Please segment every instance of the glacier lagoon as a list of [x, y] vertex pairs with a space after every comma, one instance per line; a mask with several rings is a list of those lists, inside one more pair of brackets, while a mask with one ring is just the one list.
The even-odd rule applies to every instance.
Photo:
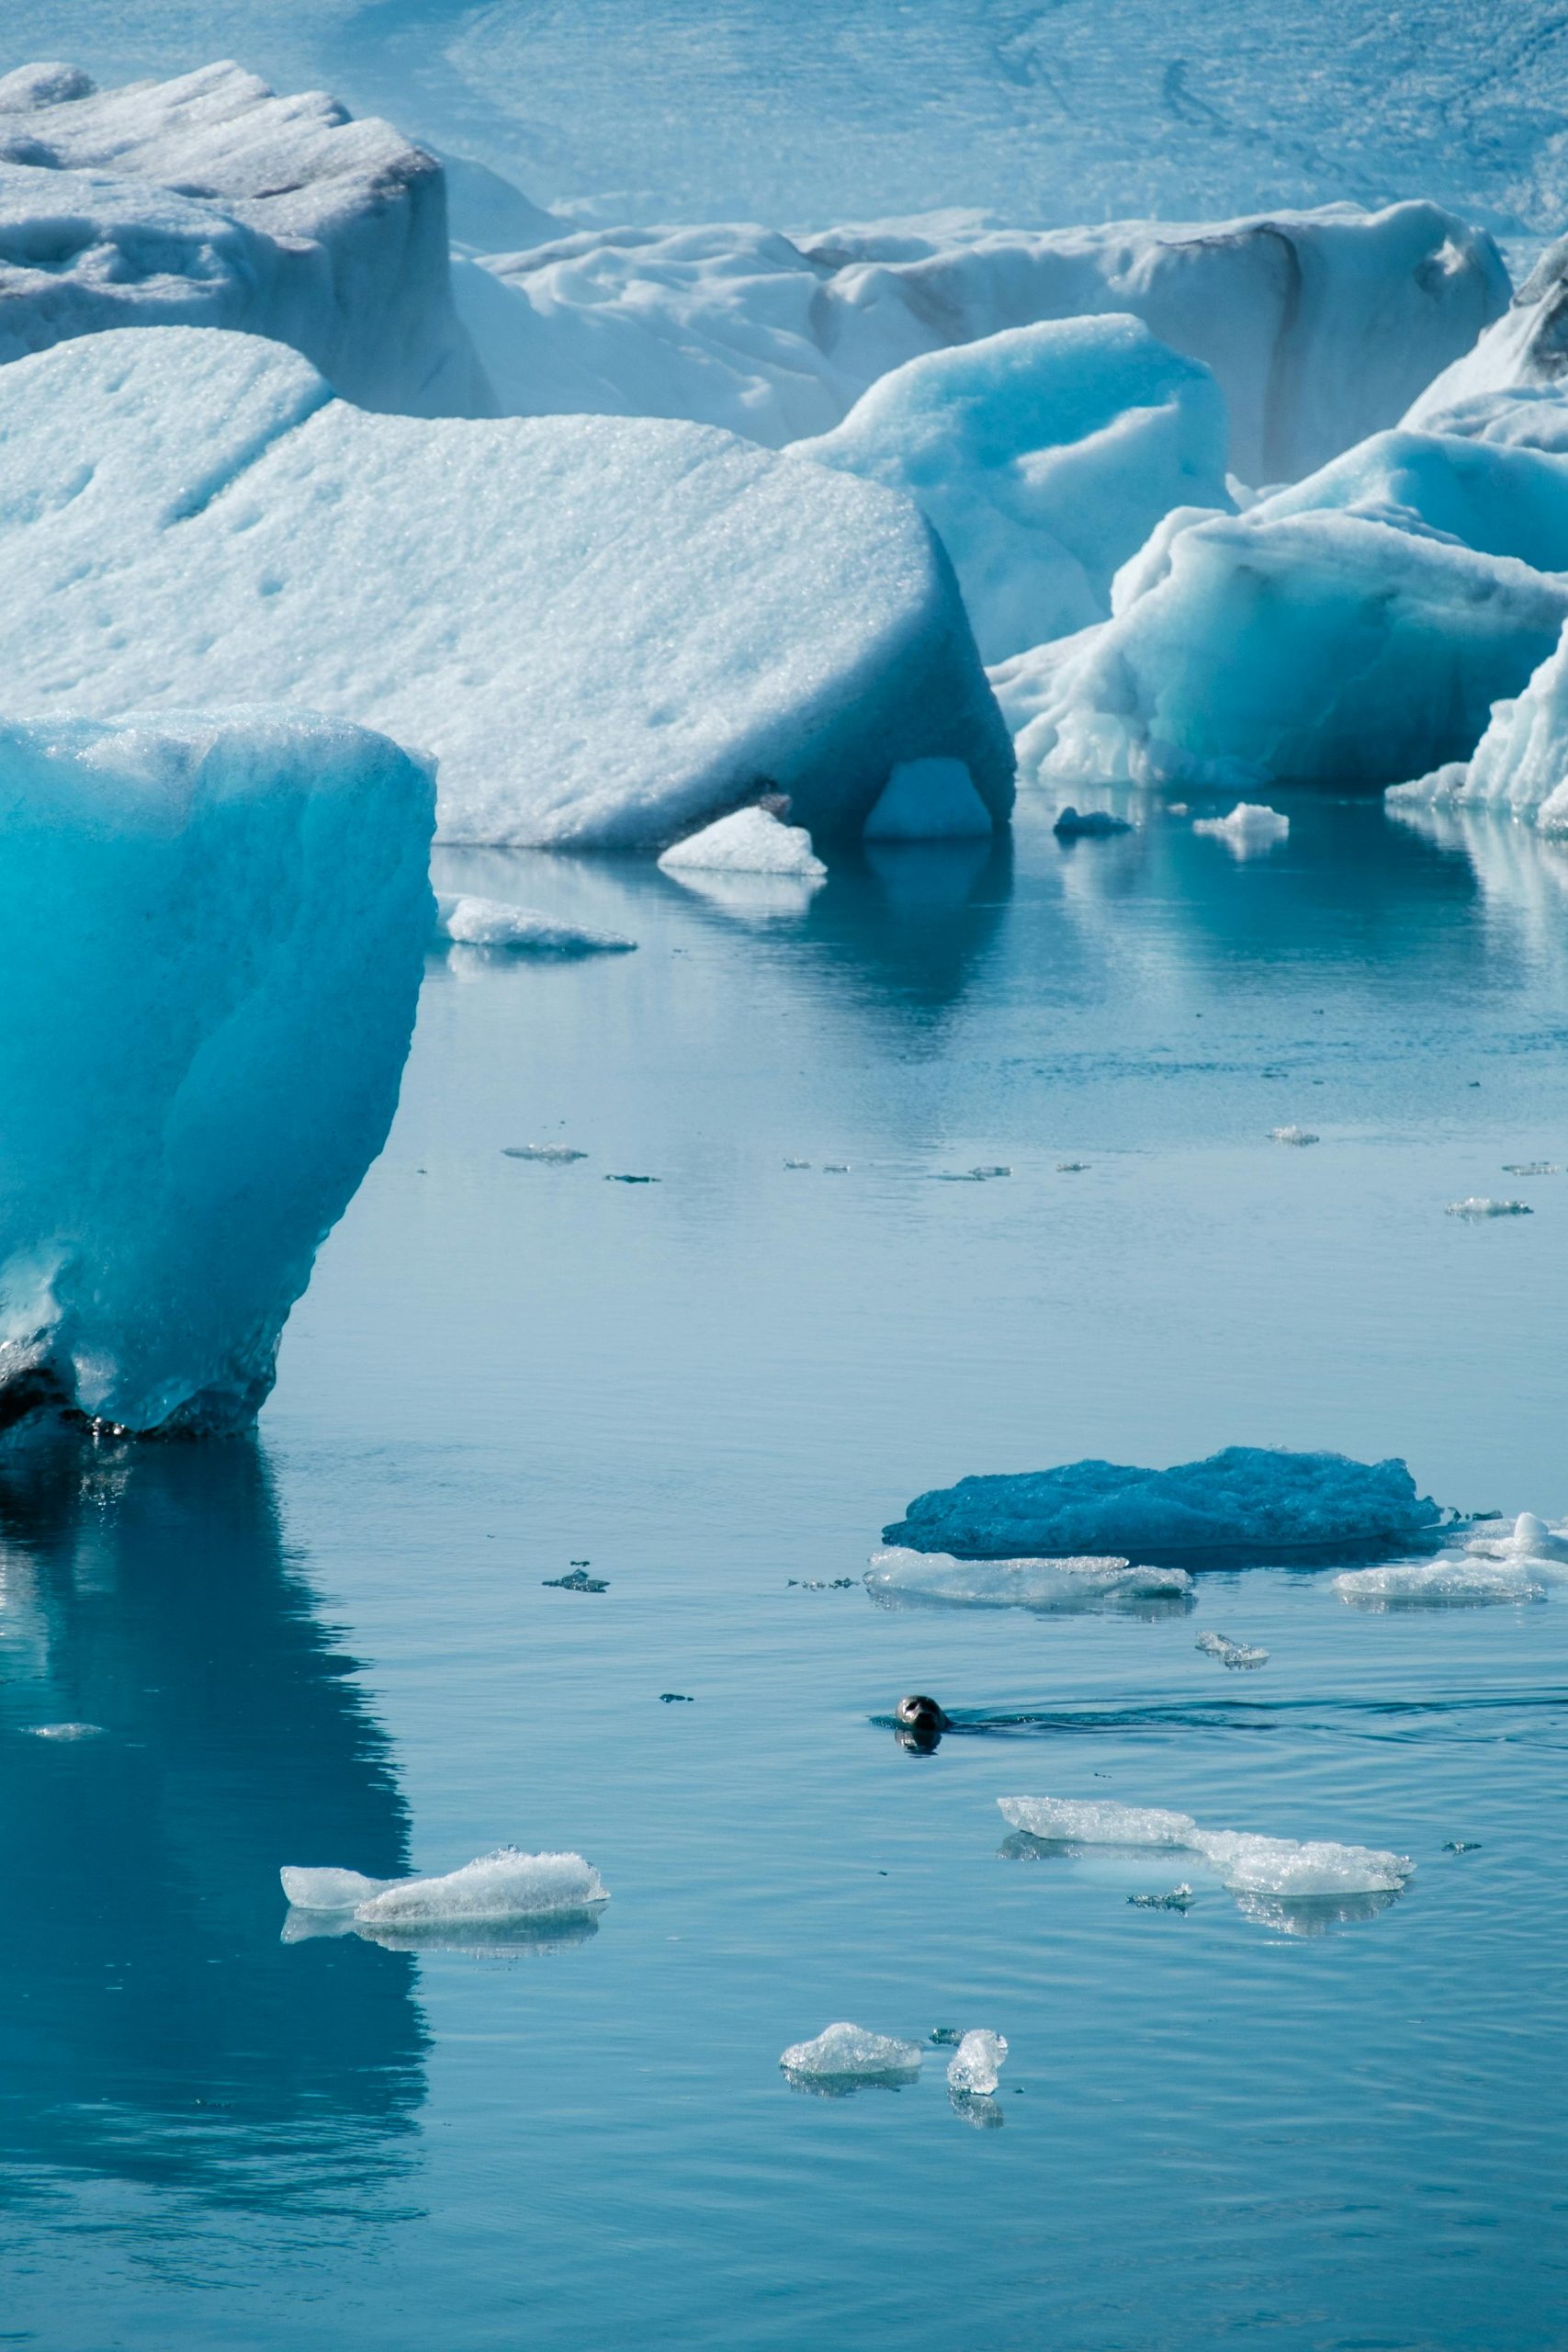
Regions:
[[[1568, 1512], [1555, 1386], [1568, 1176], [1503, 1171], [1568, 1159], [1568, 852], [1501, 818], [1291, 796], [1289, 838], [1249, 859], [1130, 794], [1131, 834], [1059, 843], [1043, 797], [1025, 794], [1012, 839], [850, 854], [826, 878], [707, 876], [702, 892], [637, 861], [440, 851], [434, 886], [637, 941], [637, 955], [541, 962], [461, 945], [431, 955], [396, 1125], [294, 1313], [256, 1441], [18, 1452], [0, 1483], [0, 1841], [10, 1919], [0, 1951], [0, 2258], [10, 2340], [74, 2347], [654, 2344], [1133, 2346], [1541, 2347], [1561, 2343], [1562, 2001], [1568, 1609], [1562, 1596], [1475, 1608], [1348, 1607], [1327, 1570], [1201, 1574], [1194, 1601], [1063, 1616], [875, 1608], [858, 1580], [884, 1525], [932, 1486], [1090, 1454], [1165, 1464], [1236, 1442], [1404, 1455], [1421, 1491], [1464, 1509]], [[501, 1844], [588, 1856], [615, 1900], [584, 1920], [287, 1938], [279, 1866], [340, 1864], [382, 1880], [445, 1872]], [[1010, 1836], [996, 1800], [1021, 1794], [1179, 1811], [1208, 1827], [1390, 1850], [1416, 1863], [1404, 1893], [1270, 1910], [1176, 1855]], [[950, 2108], [936, 2046], [918, 2083], [814, 2098], [789, 2086], [777, 2052], [845, 2017], [901, 2041], [987, 2026], [1010, 2052], [985, 2115]], [[905, 1690], [1021, 1722], [916, 1755], [874, 1722]], [[1270, 1653], [1247, 1678], [1217, 1677], [1193, 1638], [1209, 1623]], [[1534, 1215], [1469, 1224], [1445, 1204], [1506, 1192]], [[937, 1172], [1007, 1166], [1006, 1182], [932, 1183]], [[1184, 1877], [1187, 1909], [1142, 1905]]]

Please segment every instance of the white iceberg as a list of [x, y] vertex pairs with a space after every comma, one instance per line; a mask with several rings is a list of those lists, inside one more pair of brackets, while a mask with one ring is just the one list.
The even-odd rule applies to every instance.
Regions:
[[1009, 2044], [1004, 2037], [990, 2030], [976, 2029], [965, 2031], [948, 2064], [947, 2080], [950, 2090], [964, 2096], [988, 2096], [997, 2090], [1000, 2068], [1007, 2058]]
[[1492, 239], [1436, 205], [1412, 201], [1369, 213], [1350, 205], [1187, 224], [1145, 220], [1044, 231], [1003, 228], [964, 215], [840, 227], [792, 239], [761, 226], [613, 227], [454, 266], [454, 290], [503, 408], [527, 414], [571, 412], [689, 417], [729, 427], [773, 447], [832, 430], [873, 383], [915, 356], [1047, 321], [1131, 314], [1170, 348], [1213, 370], [1230, 411], [1232, 471], [1251, 485], [1294, 479], [1403, 415], [1414, 399], [1506, 309], [1509, 281]]
[[0, 78], [0, 361], [88, 333], [139, 324], [220, 327], [271, 336], [301, 351], [343, 395], [365, 407], [427, 416], [490, 414], [494, 401], [450, 295], [444, 178], [436, 160], [378, 119], [355, 120], [322, 93], [278, 98], [258, 77], [225, 62], [181, 76], [99, 92], [81, 71], [62, 65], [27, 66]]
[[1111, 578], [1173, 506], [1231, 507], [1225, 479], [1228, 434], [1224, 401], [1210, 370], [1161, 345], [1135, 317], [1114, 315], [1037, 323], [919, 356], [883, 376], [829, 435], [795, 443], [791, 452], [908, 492], [921, 506], [953, 561], [982, 657], [991, 662], [1109, 616]]
[[1131, 1807], [1110, 1800], [1081, 1801], [1006, 1796], [997, 1802], [1010, 1827], [1042, 1840], [1092, 1846], [1169, 1849], [1192, 1852], [1212, 1864], [1229, 1891], [1269, 1896], [1284, 1901], [1402, 1890], [1416, 1868], [1411, 1859], [1397, 1853], [1328, 1841], [1301, 1841], [1241, 1833], [1204, 1831], [1190, 1815], [1157, 1809]]
[[594, 1909], [610, 1899], [597, 1871], [576, 1852], [525, 1853], [511, 1845], [490, 1851], [448, 1874], [383, 1882], [344, 1869], [283, 1867], [279, 1876], [288, 1903], [303, 1912], [349, 1913], [356, 1923], [365, 1927], [412, 1928], [431, 1926], [493, 1922], [577, 1914]]
[[1335, 1577], [1333, 1588], [1350, 1605], [1375, 1611], [1435, 1605], [1517, 1604], [1540, 1600], [1568, 1580], [1568, 1521], [1554, 1528], [1534, 1513], [1523, 1512], [1510, 1523], [1482, 1523], [1466, 1532], [1461, 1547], [1446, 1550], [1434, 1559], [1397, 1562]]
[[733, 812], [671, 845], [657, 861], [663, 870], [672, 873], [690, 871], [818, 878], [825, 877], [828, 868], [813, 851], [810, 833], [802, 827], [787, 824], [769, 810], [756, 805]]
[[863, 1580], [873, 1599], [930, 1601], [977, 1607], [1017, 1607], [1045, 1611], [1089, 1609], [1111, 1603], [1180, 1598], [1193, 1591], [1193, 1578], [1181, 1568], [1140, 1566], [1120, 1557], [1026, 1557], [978, 1560], [903, 1548], [890, 1548], [874, 1553]]
[[1239, 801], [1224, 818], [1194, 820], [1192, 832], [1223, 839], [1237, 856], [1245, 856], [1268, 848], [1288, 837], [1290, 828], [1289, 818], [1269, 807]]
[[1439, 801], [1483, 807], [1524, 819], [1546, 833], [1568, 833], [1568, 632], [1567, 628], [1517, 696], [1494, 703], [1485, 729], [1468, 762], [1451, 763], [1416, 780], [1393, 788], [1386, 797], [1393, 803]]
[[1430, 1498], [1419, 1497], [1404, 1463], [1394, 1458], [1369, 1465], [1335, 1453], [1233, 1447], [1206, 1459], [1162, 1471], [1090, 1460], [1031, 1473], [973, 1476], [915, 1498], [903, 1521], [884, 1529], [884, 1542], [926, 1553], [952, 1553], [966, 1563], [1052, 1557], [1192, 1555], [1208, 1551], [1292, 1554], [1368, 1546], [1404, 1551], [1438, 1534], [1443, 1516]]
[[637, 942], [626, 936], [562, 922], [536, 910], [468, 895], [436, 894], [436, 935], [445, 941], [471, 947], [503, 950], [517, 954], [568, 957], [635, 950]]
[[790, 2074], [829, 2080], [908, 2078], [919, 2073], [923, 2057], [921, 2045], [882, 2035], [844, 2020], [829, 2026], [813, 2040], [789, 2046], [782, 2054], [778, 2064]]
[[1541, 254], [1503, 315], [1488, 327], [1476, 343], [1431, 379], [1415, 401], [1404, 421], [1413, 427], [1438, 432], [1480, 430], [1490, 437], [1527, 437], [1534, 447], [1563, 447], [1568, 413], [1559, 405], [1568, 370], [1568, 326], [1565, 322], [1564, 288], [1568, 274], [1568, 239], [1560, 237]]
[[281, 1327], [309, 1280], [316, 1251], [382, 1146], [398, 1097], [430, 926], [430, 777], [388, 741], [336, 721], [259, 711], [0, 726], [0, 967], [9, 1016], [0, 1027], [0, 1420], [29, 1396], [133, 1430], [231, 1428], [249, 1421], [271, 1387]]
[[89, 711], [272, 694], [372, 724], [437, 756], [441, 830], [452, 841], [657, 847], [766, 790], [793, 796], [796, 819], [814, 831], [856, 833], [897, 765], [927, 755], [959, 758], [998, 820], [1010, 808], [1012, 755], [945, 560], [914, 506], [885, 490], [692, 425], [593, 419], [462, 421], [371, 416], [340, 400], [297, 354], [253, 338], [170, 327], [83, 337], [0, 369], [0, 671], [13, 711]]

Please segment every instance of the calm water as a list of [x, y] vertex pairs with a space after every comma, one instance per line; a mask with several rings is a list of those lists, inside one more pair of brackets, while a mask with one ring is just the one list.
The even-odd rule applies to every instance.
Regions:
[[[440, 878], [634, 934], [639, 953], [555, 968], [433, 960], [398, 1125], [292, 1322], [259, 1442], [34, 1458], [0, 1481], [0, 2341], [73, 2352], [334, 2345], [422, 2352], [621, 2344], [1142, 2352], [1150, 2347], [1555, 2347], [1568, 2344], [1562, 1950], [1568, 1928], [1568, 1604], [1362, 1616], [1302, 1572], [1213, 1576], [1190, 1613], [1052, 1618], [888, 1610], [799, 1580], [857, 1577], [882, 1524], [925, 1486], [1091, 1453], [1165, 1463], [1239, 1441], [1400, 1454], [1444, 1502], [1568, 1512], [1560, 1370], [1568, 1178], [1511, 1179], [1503, 1162], [1568, 1157], [1568, 862], [1506, 826], [1423, 834], [1367, 808], [1298, 801], [1287, 845], [1247, 863], [1174, 820], [1063, 851], [1035, 819], [989, 853], [886, 852], [799, 906], [717, 903], [637, 865], [448, 854]], [[1185, 1918], [1127, 1905], [1184, 1874], [1158, 1858], [1010, 1856], [995, 1799], [1020, 1792], [1176, 1805], [1219, 1826], [1395, 1846], [1420, 1864], [1407, 1894], [1372, 1917], [1258, 1923], [1205, 1876]], [[500, 1840], [581, 1849], [615, 1894], [595, 1933], [538, 1947], [394, 1951], [355, 1938], [282, 1941], [281, 1862], [442, 1870]], [[953, 2111], [935, 2052], [919, 2086], [829, 2100], [789, 2089], [777, 2052], [839, 2017], [902, 2034], [987, 2023], [1012, 2045], [987, 2130]], [[967, 1707], [1050, 1709], [1051, 1724], [906, 1755], [870, 1719], [911, 1687]], [[1269, 1646], [1262, 1673], [1229, 1676], [1192, 1647], [1206, 1625]], [[1467, 1193], [1520, 1193], [1533, 1217], [1472, 1228], [1442, 1213]], [[562, 1169], [502, 1157], [526, 1141], [570, 1142], [592, 1156]], [[611, 1589], [584, 1598], [543, 1584], [582, 1558]], [[1014, 1170], [987, 1185], [929, 1181], [981, 1161]], [[75, 1744], [28, 1736], [62, 1718], [105, 1726]], [[1299, 1152], [1265, 1139], [1291, 1121], [1323, 1137]]]

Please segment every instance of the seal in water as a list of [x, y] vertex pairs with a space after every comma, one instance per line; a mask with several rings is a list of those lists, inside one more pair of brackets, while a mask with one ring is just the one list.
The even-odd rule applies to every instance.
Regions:
[[928, 1752], [935, 1748], [943, 1732], [952, 1728], [951, 1721], [940, 1704], [931, 1696], [912, 1694], [901, 1698], [893, 1713], [899, 1743], [908, 1748]]

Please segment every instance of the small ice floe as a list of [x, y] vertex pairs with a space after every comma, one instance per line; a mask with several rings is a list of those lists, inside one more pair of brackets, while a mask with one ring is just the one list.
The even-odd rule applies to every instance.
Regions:
[[932, 2030], [929, 2039], [933, 2046], [956, 2048], [964, 2039], [963, 2030], [949, 2026], [940, 2026]]
[[1194, 1900], [1191, 1886], [1184, 1882], [1161, 1894], [1137, 1893], [1129, 1895], [1126, 1900], [1131, 1906], [1148, 1910], [1173, 1911], [1185, 1915]]
[[502, 1148], [502, 1156], [523, 1160], [556, 1165], [566, 1165], [585, 1159], [589, 1155], [582, 1150], [564, 1146], [530, 1144], [525, 1146]]
[[1193, 821], [1192, 831], [1224, 840], [1236, 856], [1246, 856], [1269, 848], [1288, 837], [1291, 823], [1287, 817], [1268, 806], [1240, 802], [1224, 818], [1200, 819]]
[[285, 1867], [279, 1871], [284, 1894], [292, 1906], [302, 1912], [349, 1915], [357, 1925], [410, 1928], [451, 1924], [468, 1925], [590, 1913], [610, 1899], [597, 1871], [575, 1852], [525, 1853], [513, 1846], [501, 1847], [443, 1876], [387, 1881], [370, 1878], [346, 1869]]
[[830, 2024], [816, 2039], [786, 2047], [778, 2062], [783, 2070], [801, 2086], [848, 2086], [855, 2083], [894, 2085], [912, 2081], [919, 2073], [924, 2054], [919, 2044], [875, 2033], [848, 2021]]
[[537, 910], [479, 897], [437, 894], [436, 937], [446, 943], [516, 954], [568, 957], [633, 951], [638, 943], [621, 934], [599, 932], [559, 922]]
[[1064, 1556], [1171, 1562], [1222, 1556], [1363, 1559], [1437, 1547], [1450, 1521], [1432, 1498], [1419, 1496], [1404, 1462], [1360, 1463], [1338, 1454], [1234, 1446], [1204, 1460], [1161, 1470], [1088, 1459], [1037, 1472], [973, 1476], [916, 1498], [904, 1519], [883, 1529], [885, 1543], [965, 1559], [1010, 1560]]
[[820, 1172], [829, 1173], [852, 1173], [851, 1163], [831, 1163], [824, 1162]]
[[660, 1694], [660, 1702], [664, 1704], [685, 1703], [695, 1703], [690, 1695], [672, 1691], [664, 1691]]
[[1059, 811], [1053, 827], [1054, 833], [1061, 839], [1106, 838], [1128, 832], [1134, 830], [1130, 822], [1103, 810], [1093, 810], [1080, 813], [1075, 806], [1068, 804]]
[[546, 1589], [556, 1589], [581, 1593], [603, 1593], [608, 1589], [608, 1580], [588, 1575], [585, 1565], [575, 1566], [567, 1574], [556, 1578], [540, 1580]]
[[1472, 1196], [1448, 1204], [1445, 1214], [1472, 1221], [1525, 1216], [1534, 1214], [1529, 1204], [1517, 1200]]
[[783, 1164], [785, 1169], [792, 1170], [809, 1170], [812, 1164], [809, 1160], [802, 1159], [785, 1159]]
[[1460, 1839], [1450, 1839], [1444, 1842], [1443, 1851], [1459, 1855], [1482, 1849], [1481, 1841]]
[[655, 1175], [626, 1172], [617, 1172], [605, 1174], [604, 1181], [627, 1185], [658, 1184], [661, 1180]]
[[1210, 1866], [1249, 1917], [1291, 1933], [1310, 1933], [1348, 1917], [1365, 1917], [1402, 1892], [1416, 1868], [1410, 1857], [1389, 1851], [1326, 1841], [1301, 1841], [1238, 1832], [1204, 1830], [1191, 1816], [1162, 1809], [1131, 1807], [1113, 1801], [1014, 1797], [998, 1799], [998, 1807], [1012, 1828], [1047, 1844], [1127, 1849], [1164, 1849], [1193, 1853]]
[[766, 808], [756, 806], [736, 810], [667, 849], [657, 862], [663, 871], [677, 875], [689, 871], [824, 878], [828, 869], [813, 852], [810, 836], [804, 828], [789, 825]]
[[94, 1738], [104, 1735], [104, 1726], [89, 1722], [66, 1721], [58, 1723], [27, 1726], [31, 1736], [51, 1741], [72, 1742]]
[[1560, 1164], [1543, 1161], [1505, 1164], [1502, 1171], [1522, 1177], [1540, 1177], [1555, 1175], [1564, 1171]]
[[1317, 1144], [1321, 1140], [1317, 1134], [1297, 1125], [1288, 1125], [1269, 1130], [1269, 1138], [1281, 1145], [1303, 1148]]
[[1228, 1669], [1254, 1670], [1267, 1664], [1270, 1654], [1267, 1649], [1236, 1642], [1217, 1632], [1206, 1631], [1197, 1636], [1194, 1645], [1197, 1650], [1213, 1658]]
[[976, 1166], [966, 1170], [951, 1171], [947, 1170], [931, 1171], [932, 1180], [949, 1182], [982, 1182], [1010, 1176], [1012, 1172], [1010, 1166], [999, 1165]]
[[853, 1589], [856, 1579], [846, 1577], [830, 1579], [797, 1579], [793, 1577], [786, 1579], [786, 1589], [796, 1589], [810, 1591]]
[[1568, 1521], [1554, 1529], [1534, 1513], [1525, 1512], [1499, 1529], [1495, 1522], [1468, 1532], [1462, 1544], [1431, 1558], [1399, 1562], [1336, 1577], [1333, 1589], [1349, 1604], [1376, 1611], [1427, 1606], [1517, 1605], [1544, 1600], [1550, 1589], [1568, 1580]]
[[1140, 1566], [1120, 1556], [1033, 1557], [978, 1560], [898, 1547], [874, 1552], [863, 1580], [873, 1600], [886, 1603], [919, 1602], [980, 1608], [1022, 1608], [1048, 1611], [1073, 1611], [1116, 1604], [1185, 1598], [1194, 1590], [1192, 1577], [1180, 1568]]
[[1076, 1161], [1065, 1161], [1056, 1164], [1056, 1172], [1088, 1172], [1091, 1164]]
[[963, 2095], [988, 2096], [997, 2089], [999, 2072], [1007, 2058], [1009, 2044], [1004, 2037], [990, 2030], [976, 2029], [964, 2031], [946, 2071], [949, 2089]]

